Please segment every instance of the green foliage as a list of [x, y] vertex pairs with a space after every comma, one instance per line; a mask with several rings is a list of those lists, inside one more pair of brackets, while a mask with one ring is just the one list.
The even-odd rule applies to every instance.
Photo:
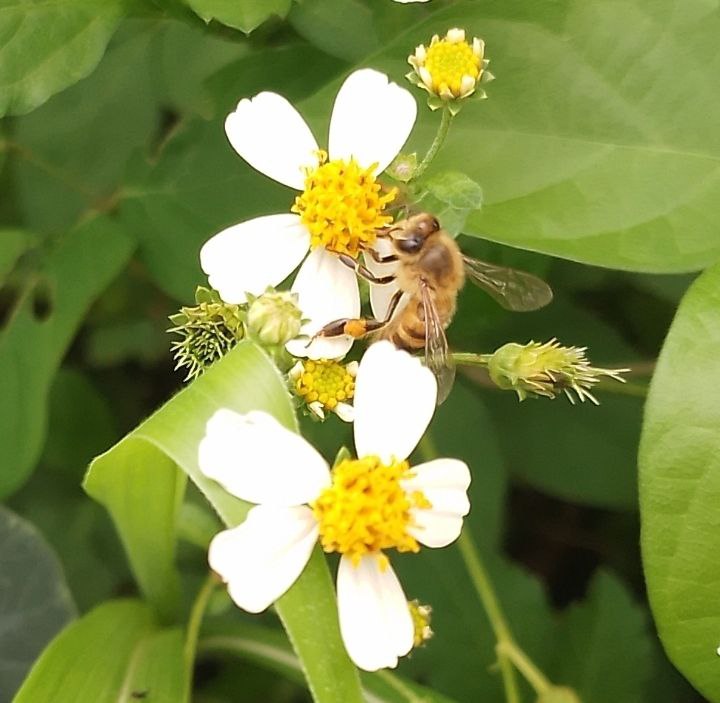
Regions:
[[[175, 532], [182, 480], [187, 475], [203, 493], [228, 527], [244, 521], [249, 505], [230, 495], [216, 483], [203, 475], [198, 467], [197, 446], [204, 433], [206, 423], [215, 410], [224, 407], [240, 412], [258, 409], [271, 413], [287, 427], [296, 428], [291, 402], [283, 381], [275, 368], [259, 348], [249, 342], [241, 342], [202, 376], [176, 396], [112, 449], [92, 463], [84, 484], [87, 492], [105, 505], [112, 515], [129, 556], [134, 571], [145, 593], [165, 617], [172, 616], [177, 578], [173, 565]], [[340, 642], [333, 588], [326, 565], [318, 547], [299, 580], [275, 605], [298, 653], [303, 656], [309, 682], [317, 701], [359, 700], [357, 673], [351, 665]], [[148, 514], [147, 503], [154, 506]]]
[[240, 30], [248, 34], [272, 16], [285, 17], [290, 9], [292, 0], [186, 0], [187, 4], [206, 22], [216, 20], [226, 25]]
[[647, 403], [640, 450], [640, 490], [644, 564], [650, 601], [661, 638], [670, 657], [699, 690], [711, 701], [720, 700], [720, 677], [717, 652], [720, 623], [715, 585], [718, 580], [720, 540], [717, 528], [720, 475], [718, 464], [718, 426], [720, 410], [714, 391], [720, 372], [717, 344], [720, 339], [720, 267], [715, 266], [698, 278], [682, 301], [660, 356]]
[[142, 698], [152, 690], [152, 698], [160, 703], [182, 703], [187, 700], [186, 682], [187, 678], [182, 655], [183, 633], [178, 629], [164, 630], [156, 624], [151, 610], [141, 602], [132, 600], [119, 600], [106, 602], [64, 630], [50, 645], [37, 662], [13, 703], [75, 703], [79, 700], [108, 701], [128, 701]]
[[49, 251], [35, 274], [29, 279], [21, 293], [10, 320], [0, 337], [0, 365], [3, 369], [0, 386], [0, 442], [4, 449], [5, 469], [0, 476], [0, 495], [8, 495], [25, 480], [38, 458], [45, 432], [47, 395], [48, 389], [64, 355], [91, 302], [119, 272], [131, 254], [132, 246], [127, 237], [108, 219], [98, 218], [82, 225]]
[[0, 702], [9, 703], [36, 658], [50, 639], [75, 615], [75, 607], [67, 587], [57, 558], [33, 526], [5, 508], [0, 507], [0, 562], [3, 566], [3, 575], [0, 584], [0, 676]]
[[122, 16], [123, 4], [121, 0], [104, 0], [101, 4], [91, 0], [65, 0], [59, 3], [46, 0], [27, 0], [23, 2], [12, 0], [1, 0], [0, 9], [0, 116], [7, 114], [24, 114], [39, 106], [52, 95], [84, 77], [93, 70], [100, 60], [111, 36]]

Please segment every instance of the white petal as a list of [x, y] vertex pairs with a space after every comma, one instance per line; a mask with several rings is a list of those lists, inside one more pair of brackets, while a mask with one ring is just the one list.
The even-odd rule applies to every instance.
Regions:
[[376, 173], [382, 172], [397, 155], [410, 134], [416, 118], [417, 106], [410, 92], [388, 80], [386, 75], [371, 69], [361, 69], [351, 74], [342, 85], [336, 98], [330, 123], [329, 138], [329, 155], [331, 159], [349, 159], [353, 156], [364, 168], [378, 162]]
[[463, 461], [447, 458], [441, 458], [412, 467], [412, 471], [415, 475], [411, 478], [402, 481], [403, 488], [408, 492], [421, 491], [433, 506], [427, 509], [412, 509], [411, 513], [414, 525], [407, 531], [421, 543], [429, 547], [443, 547], [457, 539], [462, 529], [462, 519], [469, 511], [470, 507], [467, 492], [471, 479], [469, 468]]
[[372, 344], [365, 353], [360, 363], [356, 384], [354, 403], [355, 411], [354, 433], [356, 450], [359, 457], [377, 454], [384, 462], [392, 459], [404, 460], [417, 445], [432, 417], [436, 404], [437, 384], [433, 375], [420, 361], [404, 351], [398, 350], [388, 340]]
[[239, 102], [235, 111], [229, 114], [225, 122], [225, 131], [230, 142], [239, 155], [258, 171], [283, 184], [300, 191], [304, 188], [305, 174], [302, 168], [315, 166], [317, 162], [317, 143], [304, 119], [286, 99], [275, 93], [263, 92], [250, 99], [244, 99]]
[[212, 540], [209, 551], [209, 562], [212, 569], [219, 574], [228, 585], [229, 595], [238, 606], [249, 612], [261, 612], [282, 595], [298, 578], [309, 558], [318, 536], [318, 525], [310, 509], [304, 506], [292, 507], [257, 506], [250, 510], [244, 523], [235, 528], [221, 532]]
[[352, 423], [354, 420], [354, 409], [353, 405], [343, 402], [339, 402], [334, 410], [334, 411], [339, 418], [345, 422]]
[[[371, 307], [374, 317], [379, 320], [384, 320], [386, 316], [389, 303], [394, 294], [400, 288], [396, 281], [389, 284], [381, 285], [369, 284]], [[394, 274], [398, 267], [398, 262], [378, 263], [368, 254], [364, 254], [365, 263], [368, 269], [374, 274], [379, 277]], [[373, 247], [377, 253], [383, 256], [387, 256], [393, 253], [393, 248], [391, 243], [386, 239], [378, 239]]]
[[220, 409], [207, 422], [205, 435], [198, 448], [198, 460], [201, 471], [207, 476], [217, 481], [230, 493], [249, 502], [285, 506], [299, 505], [313, 500], [330, 481], [328, 465], [321, 455], [299, 435], [287, 429], [265, 412], [255, 411], [242, 415], [228, 409]]
[[229, 303], [246, 303], [246, 293], [259, 295], [270, 285], [276, 285], [285, 279], [298, 265], [309, 248], [310, 235], [296, 214], [278, 214], [255, 218], [230, 227], [211, 237], [203, 246], [200, 252], [200, 260], [202, 268], [208, 276], [210, 285], [219, 292], [223, 300]]
[[[292, 291], [298, 293], [298, 303], [303, 316], [310, 321], [303, 326], [301, 333], [310, 337], [326, 324], [341, 318], [357, 318], [360, 311], [360, 304], [358, 284], [354, 271], [342, 264], [336, 256], [328, 253], [324, 248], [317, 248], [311, 252], [302, 265], [292, 287]], [[353, 338], [344, 335], [336, 338], [318, 338], [309, 345], [307, 340], [298, 339], [287, 342], [286, 349], [295, 356], [316, 359], [331, 359], [343, 357], [352, 346]]]
[[414, 628], [405, 595], [395, 573], [390, 565], [381, 570], [377, 556], [371, 555], [362, 558], [358, 565], [354, 566], [349, 558], [343, 556], [340, 562], [337, 579], [338, 612], [342, 637], [349, 656], [358, 667], [367, 671], [373, 671], [386, 667], [395, 668], [399, 657], [408, 653], [413, 646]]

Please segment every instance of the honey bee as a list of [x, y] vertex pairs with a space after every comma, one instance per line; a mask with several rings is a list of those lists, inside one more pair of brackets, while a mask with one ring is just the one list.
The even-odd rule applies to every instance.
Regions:
[[419, 213], [377, 232], [378, 238], [389, 242], [391, 253], [382, 255], [375, 249], [366, 249], [365, 253], [379, 264], [395, 263], [394, 272], [380, 277], [349, 255], [337, 254], [340, 260], [373, 285], [393, 286], [395, 290], [390, 299], [384, 319], [362, 318], [346, 318], [333, 321], [319, 330], [315, 337], [329, 337], [349, 335], [357, 339], [369, 336], [376, 340], [388, 339], [398, 347], [411, 351], [424, 349], [426, 366], [434, 373], [438, 382], [438, 404], [444, 401], [451, 389], [455, 374], [453, 359], [449, 351], [445, 331], [455, 315], [457, 297], [467, 278], [491, 295], [501, 306], [512, 311], [529, 311], [541, 308], [552, 300], [553, 294], [548, 284], [534, 275], [515, 269], [493, 265], [464, 255], [456, 242], [440, 225], [437, 219], [428, 213]]

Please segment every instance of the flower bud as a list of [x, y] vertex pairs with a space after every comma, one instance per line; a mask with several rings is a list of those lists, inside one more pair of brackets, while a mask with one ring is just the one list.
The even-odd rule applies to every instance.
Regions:
[[491, 81], [493, 77], [486, 69], [489, 61], [484, 58], [484, 41], [476, 37], [471, 43], [466, 41], [464, 29], [453, 28], [449, 30], [442, 39], [437, 35], [433, 36], [429, 47], [420, 44], [408, 59], [414, 70], [406, 75], [407, 80], [430, 93], [428, 104], [433, 110], [449, 103], [453, 113], [459, 109], [459, 101], [467, 98], [474, 94], [478, 98], [486, 98], [485, 92], [477, 87], [479, 83]]
[[247, 314], [247, 323], [249, 332], [261, 343], [267, 345], [282, 345], [298, 336], [302, 323], [302, 317], [301, 312], [297, 304], [298, 298], [297, 294], [285, 291], [278, 292], [269, 291], [251, 301]]
[[604, 369], [591, 366], [585, 355], [586, 348], [562, 346], [554, 339], [543, 344], [534, 342], [524, 345], [509, 343], [501, 347], [490, 356], [487, 366], [490, 377], [497, 386], [504, 390], [514, 390], [521, 401], [530, 396], [554, 398], [562, 391], [574, 405], [575, 399], [573, 392], [582, 403], [586, 398], [597, 405], [598, 401], [589, 390], [604, 376], [624, 383], [620, 375], [629, 369]]
[[435, 635], [430, 625], [432, 613], [432, 609], [430, 605], [422, 604], [416, 599], [408, 602], [408, 606], [414, 626], [414, 634], [413, 649], [424, 645], [425, 643]]
[[188, 381], [202, 374], [205, 369], [235, 346], [245, 335], [244, 312], [239, 305], [225, 303], [216, 291], [199, 286], [195, 292], [196, 305], [182, 307], [178, 313], [168, 317], [174, 326], [167, 331], [180, 335], [181, 339], [172, 343], [171, 347], [176, 363], [175, 369], [187, 368], [188, 372], [184, 380]]

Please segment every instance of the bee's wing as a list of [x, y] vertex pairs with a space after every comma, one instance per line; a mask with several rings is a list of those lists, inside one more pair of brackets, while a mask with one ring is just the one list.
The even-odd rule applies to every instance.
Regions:
[[425, 348], [425, 359], [426, 365], [436, 377], [438, 387], [437, 394], [437, 404], [440, 405], [448, 396], [453, 384], [455, 376], [455, 365], [449, 350], [443, 326], [438, 315], [430, 290], [424, 282], [420, 285], [424, 314], [426, 331]]
[[553, 297], [552, 289], [545, 281], [531, 274], [515, 269], [493, 265], [467, 256], [463, 256], [466, 273], [469, 279], [488, 293], [504, 308], [513, 311], [532, 311], [543, 307], [550, 303]]

